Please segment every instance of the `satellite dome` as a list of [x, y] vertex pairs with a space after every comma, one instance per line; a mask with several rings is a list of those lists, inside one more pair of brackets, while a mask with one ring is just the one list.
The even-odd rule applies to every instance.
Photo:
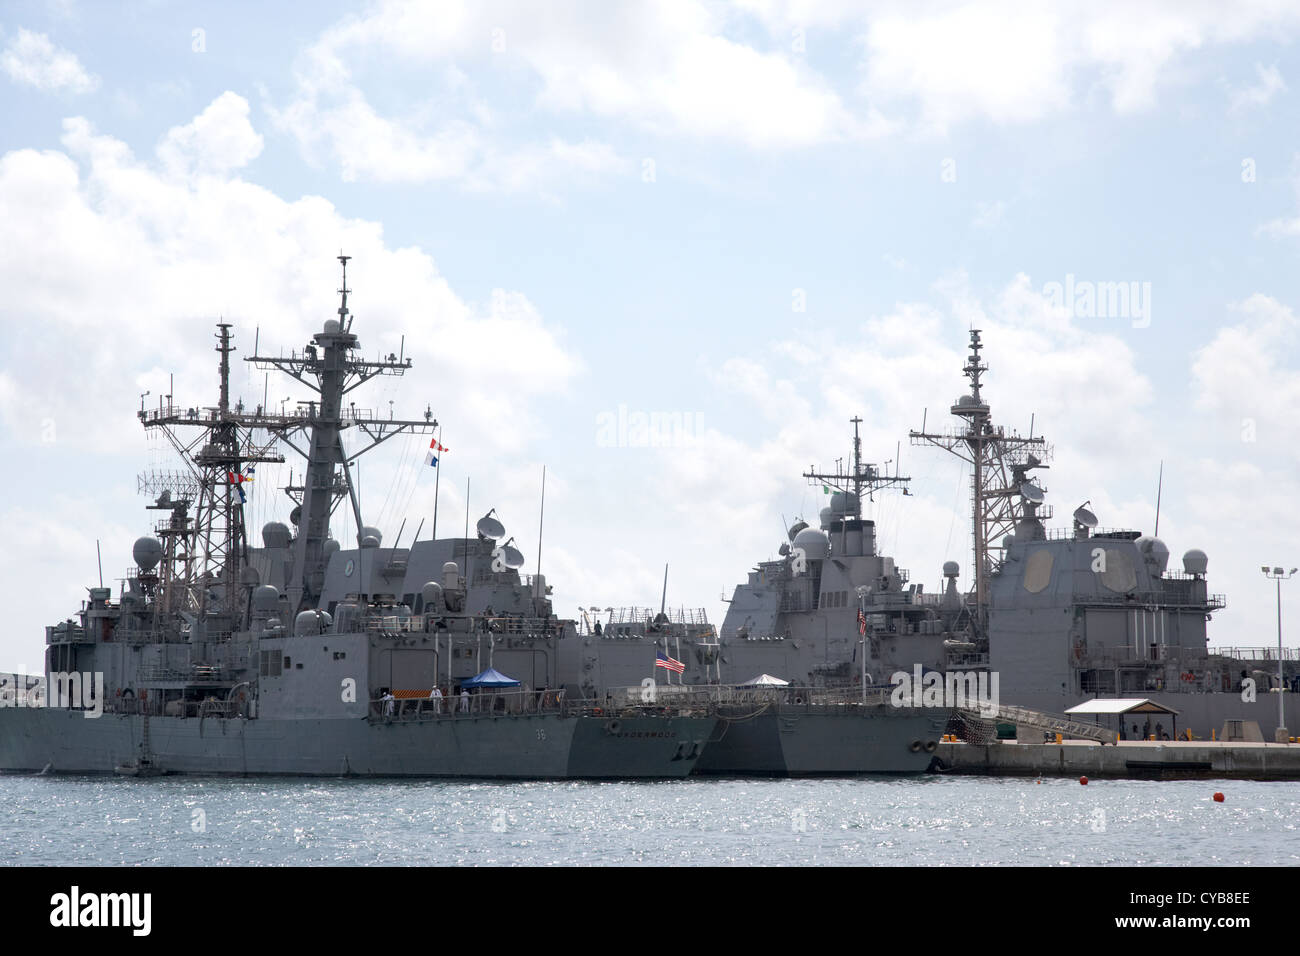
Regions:
[[340, 324], [338, 320], [332, 318], [326, 320], [324, 324], [324, 332], [328, 334], [334, 334], [340, 332]]
[[322, 550], [325, 557], [327, 558], [340, 550], [340, 545], [337, 540], [330, 538], [323, 543]]
[[270, 585], [258, 586], [253, 592], [252, 599], [252, 607], [255, 612], [274, 612], [278, 609], [279, 594], [276, 588]]
[[798, 533], [808, 527], [807, 522], [800, 520], [791, 526], [788, 532], [788, 538], [792, 541]]
[[1157, 538], [1144, 535], [1136, 539], [1135, 543], [1147, 562], [1157, 569], [1162, 575], [1167, 567], [1170, 552], [1164, 542]]
[[455, 561], [449, 561], [444, 563], [442, 570], [443, 570], [444, 575], [449, 574], [459, 574], [459, 567]]
[[977, 404], [976, 399], [971, 395], [962, 395], [957, 399], [956, 404], [959, 406], [973, 406]]
[[946, 561], [943, 566], [943, 574], [947, 577], [955, 577], [959, 575], [960, 571], [958, 562], [954, 561]]
[[321, 632], [322, 621], [317, 611], [308, 609], [299, 613], [295, 619], [295, 634], [299, 636], [317, 634]]
[[362, 526], [361, 533], [362, 538], [373, 537], [376, 539], [376, 548], [380, 542], [382, 542], [383, 536], [381, 531], [371, 526]]
[[1190, 549], [1184, 554], [1182, 559], [1185, 572], [1194, 575], [1204, 575], [1207, 570], [1208, 558], [1205, 552], [1199, 549]]
[[157, 565], [162, 556], [162, 545], [153, 537], [141, 537], [135, 541], [132, 551], [133, 558], [137, 566], [144, 572], [149, 572]]
[[831, 507], [821, 509], [819, 516], [820, 525], [822, 529], [829, 529], [834, 519], [834, 514]]
[[287, 548], [290, 541], [290, 533], [288, 527], [280, 522], [270, 522], [263, 527], [262, 532], [264, 546], [269, 549], [280, 548]]
[[441, 601], [443, 590], [441, 586], [436, 582], [431, 581], [423, 585], [421, 592], [423, 599], [424, 605], [427, 609], [430, 605], [436, 605]]
[[855, 516], [860, 514], [860, 502], [855, 494], [848, 492], [837, 491], [832, 493], [831, 498], [830, 510], [835, 515], [851, 515]]
[[379, 538], [374, 535], [367, 534], [363, 536], [360, 543], [360, 548], [365, 549], [378, 548], [380, 544]]
[[802, 549], [808, 559], [813, 560], [825, 559], [829, 556], [830, 548], [830, 543], [826, 534], [817, 529], [807, 528], [797, 534], [792, 544], [794, 549]]

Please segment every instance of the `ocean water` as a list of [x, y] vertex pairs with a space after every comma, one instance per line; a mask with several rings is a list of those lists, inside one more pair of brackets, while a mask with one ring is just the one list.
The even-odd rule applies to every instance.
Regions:
[[1300, 863], [1300, 784], [1284, 782], [1102, 780], [1080, 785], [1078, 780], [962, 777], [858, 778], [775, 780], [706, 779], [639, 783], [547, 782], [526, 783], [202, 778], [127, 778], [0, 775], [0, 861], [7, 865], [760, 865], [1240, 865]]

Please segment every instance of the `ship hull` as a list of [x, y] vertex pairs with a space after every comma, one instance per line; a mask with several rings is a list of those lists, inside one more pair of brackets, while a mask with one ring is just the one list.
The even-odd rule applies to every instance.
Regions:
[[700, 757], [696, 771], [698, 775], [757, 775], [792, 776], [841, 775], [876, 773], [922, 773], [928, 769], [948, 715], [946, 711], [900, 711], [879, 707], [875, 708], [814, 712], [794, 708], [769, 710], [753, 716], [720, 717], [717, 732]]
[[[416, 722], [386, 722], [361, 719], [303, 720], [150, 717], [150, 764], [163, 773], [200, 774], [544, 779], [679, 778], [690, 774], [714, 729], [714, 717], [621, 717], [614, 726], [599, 716], [526, 715], [522, 716], [468, 716]], [[74, 711], [20, 708], [0, 711], [0, 770], [63, 773], [114, 773], [138, 765], [144, 726], [143, 717], [107, 714], [91, 720]]]

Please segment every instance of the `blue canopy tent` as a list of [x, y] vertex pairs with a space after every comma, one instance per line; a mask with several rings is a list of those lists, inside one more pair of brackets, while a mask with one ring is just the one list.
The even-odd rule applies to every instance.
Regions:
[[516, 687], [520, 686], [520, 682], [503, 674], [492, 668], [488, 668], [474, 677], [461, 681], [461, 687], [470, 689], [479, 688], [493, 688]]

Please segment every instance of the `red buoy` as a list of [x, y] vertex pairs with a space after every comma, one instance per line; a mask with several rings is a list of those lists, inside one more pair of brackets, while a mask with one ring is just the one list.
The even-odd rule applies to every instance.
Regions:
[[1213, 795], [1213, 801], [1223, 803], [1225, 799], [1224, 793], [1220, 792], [1215, 792]]
[[1085, 776], [1081, 776], [1079, 779], [1079, 783], [1082, 785], [1088, 785], [1088, 778]]

